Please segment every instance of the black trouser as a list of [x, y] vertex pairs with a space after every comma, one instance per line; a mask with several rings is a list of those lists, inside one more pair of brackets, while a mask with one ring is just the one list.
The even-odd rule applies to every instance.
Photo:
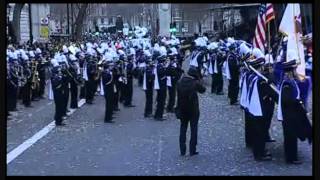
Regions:
[[127, 83], [124, 87], [124, 89], [123, 87], [125, 93], [124, 100], [124, 104], [125, 106], [132, 105], [133, 88], [133, 79], [131, 78], [132, 79], [128, 79]]
[[16, 109], [17, 101], [17, 95], [18, 91], [17, 93], [18, 88], [14, 86], [11, 82], [8, 82], [7, 85], [7, 105], [8, 111], [12, 111]]
[[112, 85], [107, 86], [101, 87], [104, 88], [105, 105], [105, 117], [104, 121], [111, 121], [112, 117], [113, 105], [113, 89]]
[[252, 146], [253, 154], [255, 158], [260, 158], [264, 155], [265, 145], [265, 123], [262, 117], [253, 117], [251, 120], [252, 130], [252, 134], [254, 135], [252, 138], [252, 142], [253, 142]]
[[217, 73], [219, 74], [212, 74], [212, 80], [211, 89], [211, 93], [217, 93], [215, 94], [222, 93], [223, 89], [223, 78], [222, 73]]
[[30, 106], [31, 104], [31, 82], [27, 82], [23, 88], [21, 89], [22, 93], [22, 101], [25, 106]]
[[233, 79], [229, 80], [228, 92], [228, 96], [230, 100], [230, 103], [234, 103], [237, 102], [238, 95], [239, 91], [239, 79], [237, 78], [231, 78]]
[[138, 85], [141, 87], [143, 84], [143, 80], [144, 72], [143, 74], [142, 70], [139, 70], [138, 79]]
[[158, 90], [157, 91], [157, 100], [156, 111], [154, 117], [157, 118], [162, 118], [163, 116], [164, 109], [165, 105], [166, 95], [166, 86], [164, 85], [160, 85], [160, 89]]
[[32, 92], [32, 98], [30, 99], [35, 100], [37, 100], [35, 99], [39, 97], [39, 86], [38, 86], [31, 90]]
[[85, 99], [86, 97], [86, 87], [87, 81], [85, 81], [85, 83], [80, 89], [80, 94], [79, 98], [81, 99]]
[[119, 83], [120, 94], [119, 97], [120, 95], [119, 100], [120, 102], [124, 103], [125, 98], [126, 94], [125, 86], [127, 86], [123, 83]]
[[71, 99], [70, 108], [74, 109], [77, 108], [78, 108], [78, 87], [76, 83], [75, 83], [73, 79], [70, 83], [70, 87]]
[[45, 72], [39, 72], [39, 80], [40, 78], [39, 85], [39, 97], [40, 97], [44, 96], [45, 90]]
[[200, 118], [195, 118], [193, 119], [181, 119], [180, 134], [179, 138], [180, 150], [181, 154], [184, 154], [186, 151], [186, 135], [189, 122], [190, 124], [191, 132], [191, 136], [190, 140], [189, 149], [190, 154], [192, 154], [195, 152], [196, 152], [197, 139], [198, 125], [198, 119]]
[[89, 78], [88, 82], [87, 80], [86, 83], [86, 100], [87, 102], [91, 102], [93, 101], [95, 90], [94, 92], [95, 86], [95, 82], [93, 78]]
[[62, 120], [62, 116], [64, 115], [64, 111], [63, 107], [65, 102], [64, 101], [64, 97], [63, 90], [61, 89], [56, 89], [58, 90], [53, 89], [53, 93], [55, 105], [55, 117], [54, 115], [55, 123], [58, 124], [62, 124], [60, 123], [64, 120]]
[[63, 93], [63, 107], [62, 105], [63, 109], [63, 116], [65, 116], [67, 112], [67, 107], [69, 99], [69, 83], [64, 83], [66, 84], [63, 84], [61, 88], [64, 88], [62, 89]]
[[286, 161], [291, 162], [289, 161], [294, 161], [298, 160], [297, 154], [298, 144], [298, 139], [296, 135], [296, 131], [295, 133], [294, 130], [288, 119], [284, 119], [282, 123], [283, 127], [284, 139], [284, 146]]
[[153, 90], [152, 88], [148, 88], [146, 91], [145, 89], [146, 101], [144, 115], [146, 116], [152, 114], [153, 98]]
[[120, 96], [119, 85], [117, 84], [115, 85], [116, 89], [116, 92], [114, 93], [113, 100], [113, 110], [119, 109], [119, 94]]
[[252, 125], [252, 115], [246, 110], [244, 110], [245, 126], [245, 141], [246, 147], [252, 147], [253, 143]]
[[271, 124], [272, 119], [273, 117], [274, 107], [274, 103], [271, 103], [267, 105], [265, 109], [267, 110], [265, 114], [264, 112], [265, 132], [265, 140], [267, 141], [271, 139], [269, 131]]
[[174, 105], [175, 107], [176, 93], [176, 82], [172, 82], [172, 86], [170, 87], [168, 87], [169, 95], [169, 99], [167, 109], [167, 111], [173, 111]]

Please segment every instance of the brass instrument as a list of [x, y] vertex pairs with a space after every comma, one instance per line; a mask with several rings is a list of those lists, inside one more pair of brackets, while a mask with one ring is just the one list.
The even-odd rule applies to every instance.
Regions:
[[94, 80], [98, 80], [100, 77], [103, 70], [102, 65], [103, 67], [103, 61], [102, 60], [96, 63], [96, 70], [97, 70]]
[[[85, 84], [85, 82], [83, 78], [82, 79], [82, 75], [78, 80], [78, 78], [73, 76], [71, 72], [70, 73], [69, 68], [66, 68], [65, 71], [69, 77], [71, 77], [74, 81], [75, 83], [81, 87], [83, 87]], [[80, 70], [80, 74], [81, 72], [82, 67]], [[71, 65], [70, 67], [72, 67]]]
[[16, 87], [23, 87], [27, 82], [24, 76], [23, 71], [23, 67], [17, 63], [16, 62], [13, 66], [13, 73], [11, 73], [12, 76], [16, 78], [17, 78], [17, 85], [15, 82], [14, 83], [10, 77], [9, 80], [13, 86], [14, 85]]
[[39, 73], [37, 69], [38, 65], [38, 63], [35, 59], [34, 62], [33, 60], [31, 66], [32, 76], [31, 89], [33, 89], [33, 90], [38, 88], [39, 86], [40, 77], [39, 79]]

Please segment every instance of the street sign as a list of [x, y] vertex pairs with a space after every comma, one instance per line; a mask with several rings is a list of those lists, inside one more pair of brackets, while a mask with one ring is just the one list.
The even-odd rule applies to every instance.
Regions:
[[43, 38], [48, 39], [49, 37], [49, 28], [50, 27], [46, 26], [41, 25], [40, 30], [40, 37]]

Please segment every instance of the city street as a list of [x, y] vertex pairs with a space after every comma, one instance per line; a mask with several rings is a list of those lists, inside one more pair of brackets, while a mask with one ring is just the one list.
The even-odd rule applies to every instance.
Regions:
[[[22, 3], [6, 3], [6, 75], [7, 151], [7, 176], [118, 176], [122, 175], [143, 176], [178, 176], [182, 175], [217, 176], [313, 176], [312, 130], [312, 119], [313, 31], [313, 3], [222, 3], [200, 4], [176, 3], [118, 3]], [[185, 120], [191, 120], [193, 133], [197, 128], [197, 140], [192, 132], [191, 150], [189, 155], [190, 123], [187, 132], [186, 155], [182, 157], [184, 133], [181, 139], [181, 153], [179, 143], [180, 131], [185, 132]], [[270, 128], [270, 139], [266, 138], [274, 101], [276, 103]], [[171, 111], [181, 112], [182, 125], [175, 113], [166, 112], [167, 107]], [[178, 98], [179, 91], [179, 107], [170, 100]], [[249, 112], [244, 120], [244, 113], [239, 104]], [[181, 79], [182, 71], [189, 74]], [[296, 138], [306, 139], [303, 143], [298, 139], [298, 148]], [[152, 103], [152, 118], [149, 110]], [[175, 86], [180, 78], [182, 83]], [[104, 92], [99, 91], [104, 87]]]
[[[207, 89], [206, 93], [200, 96], [200, 108], [201, 114], [199, 124], [198, 145], [199, 155], [191, 157], [188, 155], [184, 157], [180, 156], [178, 141], [180, 124], [173, 114], [166, 114], [167, 121], [156, 121], [152, 118], [143, 118], [143, 111], [145, 98], [142, 89], [134, 84], [134, 103], [136, 107], [127, 109], [121, 105], [121, 110], [115, 114], [115, 124], [107, 124], [103, 123], [104, 113], [104, 96], [96, 96], [93, 105], [85, 104], [77, 110], [66, 120], [67, 126], [55, 128], [7, 165], [7, 175], [312, 175], [312, 147], [306, 142], [299, 143], [299, 155], [304, 163], [297, 166], [285, 164], [283, 153], [283, 137], [281, 123], [274, 118], [271, 129], [271, 134], [278, 142], [267, 144], [273, 156], [273, 161], [267, 162], [257, 162], [253, 160], [252, 152], [244, 146], [244, 123], [239, 106], [229, 106], [226, 95], [221, 96], [211, 95]], [[7, 154], [11, 151], [53, 121], [54, 109], [54, 103], [47, 99], [33, 103], [33, 108], [25, 109], [19, 106], [20, 110], [13, 119], [8, 121], [7, 134]]]

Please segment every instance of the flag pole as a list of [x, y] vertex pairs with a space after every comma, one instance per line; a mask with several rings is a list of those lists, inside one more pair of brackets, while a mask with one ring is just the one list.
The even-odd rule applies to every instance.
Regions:
[[269, 61], [269, 65], [268, 63], [269, 69], [271, 67], [270, 56], [271, 55], [270, 48], [270, 38], [271, 40], [270, 36], [271, 32], [270, 34], [270, 22], [267, 23], [268, 29], [268, 51]]

